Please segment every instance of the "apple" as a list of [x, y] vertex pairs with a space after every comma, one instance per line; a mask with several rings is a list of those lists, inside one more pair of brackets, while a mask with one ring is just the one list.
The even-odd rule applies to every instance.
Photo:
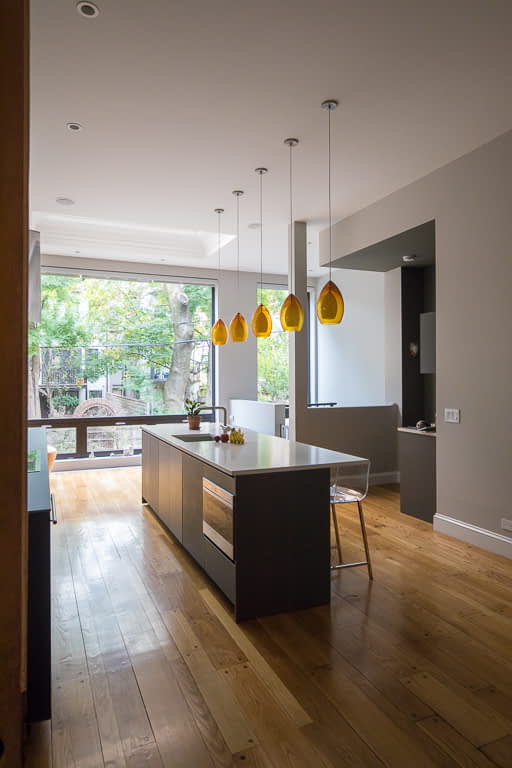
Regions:
[[221, 439], [219, 435], [215, 435], [214, 439], [217, 444], [220, 440]]
[[223, 433], [220, 437], [220, 439], [223, 443], [227, 443], [229, 439], [229, 435], [227, 433]]

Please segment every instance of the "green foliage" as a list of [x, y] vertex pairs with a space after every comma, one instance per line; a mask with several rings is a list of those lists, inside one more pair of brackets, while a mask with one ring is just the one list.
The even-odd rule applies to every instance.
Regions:
[[[47, 358], [49, 366], [80, 370], [79, 377], [94, 383], [103, 376], [122, 373], [123, 389], [151, 404], [153, 412], [160, 413], [165, 411], [162, 386], [172, 362], [174, 335], [174, 321], [170, 308], [172, 283], [73, 277], [44, 274], [41, 281], [42, 307], [41, 323], [29, 330], [29, 353], [36, 356], [40, 347], [50, 347], [55, 349]], [[208, 285], [183, 285], [179, 288], [187, 295], [189, 311], [194, 323], [194, 339], [208, 338], [211, 321], [212, 291]], [[60, 408], [66, 405], [52, 395], [59, 397], [58, 390], [49, 391], [53, 406]], [[149, 375], [150, 368], [162, 373], [160, 379], [152, 381]]]
[[204, 401], [193, 400], [191, 399], [186, 399], [184, 405], [186, 414], [192, 416], [198, 415], [200, 412], [200, 408], [205, 404]]
[[64, 409], [66, 414], [72, 414], [79, 403], [79, 398], [73, 395], [66, 393], [60, 393], [53, 396], [52, 400], [53, 406], [57, 409]]

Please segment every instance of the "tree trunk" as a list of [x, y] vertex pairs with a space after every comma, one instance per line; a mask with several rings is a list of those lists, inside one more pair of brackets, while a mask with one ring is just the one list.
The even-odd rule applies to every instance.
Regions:
[[193, 333], [194, 329], [188, 306], [188, 297], [183, 291], [180, 285], [166, 284], [167, 298], [174, 328], [174, 336], [175, 342], [173, 349], [169, 375], [165, 383], [163, 392], [165, 408], [167, 413], [184, 413], [184, 401], [188, 396], [188, 387], [189, 383]]
[[28, 383], [28, 418], [41, 419], [41, 413], [39, 393], [40, 363], [39, 353], [30, 356]]

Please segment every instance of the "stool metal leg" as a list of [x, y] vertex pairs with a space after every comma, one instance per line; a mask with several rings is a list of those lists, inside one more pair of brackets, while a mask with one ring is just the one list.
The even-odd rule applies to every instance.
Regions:
[[336, 540], [337, 549], [338, 553], [338, 563], [340, 564], [343, 562], [341, 544], [336, 511], [336, 505], [331, 503], [331, 511], [334, 528]]
[[369, 548], [366, 529], [365, 523], [364, 514], [362, 503], [359, 501], [357, 501], [361, 528], [364, 545], [366, 556], [368, 571], [369, 579], [373, 581], [373, 575]]

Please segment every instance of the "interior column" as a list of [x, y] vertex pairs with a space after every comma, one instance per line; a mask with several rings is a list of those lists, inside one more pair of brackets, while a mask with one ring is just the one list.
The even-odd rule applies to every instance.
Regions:
[[289, 334], [289, 440], [300, 440], [301, 415], [305, 412], [307, 406], [308, 388], [308, 334], [307, 327], [308, 323], [307, 282], [307, 227], [305, 222], [296, 221], [293, 225], [294, 229], [293, 236], [294, 245], [289, 257], [289, 270], [290, 288], [300, 301], [305, 313], [305, 322], [301, 332], [293, 332]]

